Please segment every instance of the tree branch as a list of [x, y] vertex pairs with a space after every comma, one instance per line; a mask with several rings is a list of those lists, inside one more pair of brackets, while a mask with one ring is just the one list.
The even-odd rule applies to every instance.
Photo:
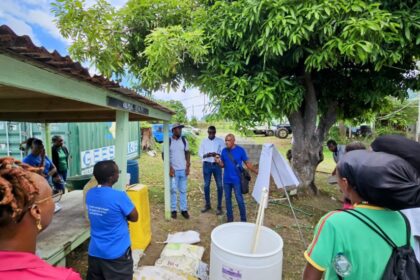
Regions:
[[323, 142], [327, 132], [336, 121], [337, 119], [337, 109], [338, 105], [336, 101], [332, 102], [329, 102], [328, 109], [326, 113], [325, 114], [321, 116], [319, 124], [317, 130], [318, 138], [321, 143]]

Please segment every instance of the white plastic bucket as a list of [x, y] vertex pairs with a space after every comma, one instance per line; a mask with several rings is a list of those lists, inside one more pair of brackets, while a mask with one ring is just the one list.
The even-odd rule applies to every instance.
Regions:
[[262, 226], [256, 254], [252, 254], [251, 252], [254, 235], [255, 224], [247, 223], [227, 223], [217, 227], [212, 231], [211, 238], [210, 275], [210, 280], [282, 280], [283, 240], [276, 232], [266, 227]]

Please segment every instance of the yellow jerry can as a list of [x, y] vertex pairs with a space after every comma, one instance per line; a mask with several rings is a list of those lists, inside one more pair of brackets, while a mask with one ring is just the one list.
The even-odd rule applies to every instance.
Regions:
[[129, 222], [129, 228], [132, 246], [132, 249], [138, 249], [145, 250], [150, 243], [152, 234], [151, 232], [150, 209], [149, 205], [148, 188], [146, 185], [140, 184], [136, 184], [128, 187], [127, 189], [127, 193], [129, 197], [135, 206], [138, 212], [139, 217], [137, 222]]

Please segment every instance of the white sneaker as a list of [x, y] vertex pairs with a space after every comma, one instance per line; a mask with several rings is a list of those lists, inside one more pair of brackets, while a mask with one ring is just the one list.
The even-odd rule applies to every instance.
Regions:
[[62, 208], [60, 204], [59, 203], [55, 203], [54, 213], [55, 213], [61, 210]]

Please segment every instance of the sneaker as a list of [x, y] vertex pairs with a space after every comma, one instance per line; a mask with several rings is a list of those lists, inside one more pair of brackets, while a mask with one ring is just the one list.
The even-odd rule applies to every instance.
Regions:
[[190, 217], [189, 213], [187, 212], [189, 211], [181, 211], [181, 215], [186, 219], [189, 219]]
[[224, 214], [222, 209], [220, 208], [218, 208], [216, 212], [216, 215], [219, 216]]
[[205, 213], [209, 211], [210, 209], [211, 211], [211, 206], [205, 206], [201, 211], [201, 213]]
[[177, 219], [177, 211], [172, 211], [171, 214], [171, 218], [173, 219]]
[[56, 213], [62, 209], [60, 204], [59, 203], [55, 203], [54, 213]]

